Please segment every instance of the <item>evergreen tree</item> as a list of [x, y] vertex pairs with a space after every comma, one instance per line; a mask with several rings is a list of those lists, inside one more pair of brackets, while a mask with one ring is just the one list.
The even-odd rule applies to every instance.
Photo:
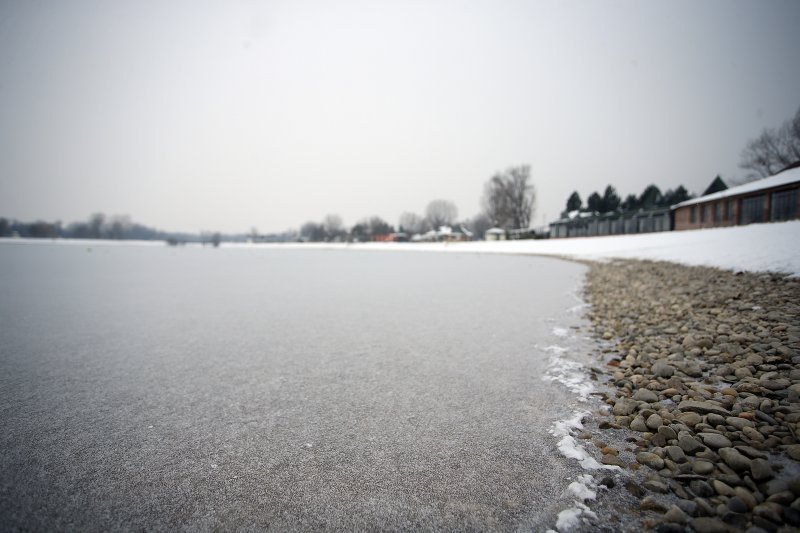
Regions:
[[655, 185], [651, 184], [645, 188], [640, 197], [639, 200], [640, 207], [646, 209], [652, 209], [662, 204], [663, 196], [659, 188]]
[[684, 187], [681, 185], [674, 191], [673, 195], [671, 205], [675, 205], [675, 204], [683, 202], [692, 198], [692, 197]]
[[597, 192], [593, 192], [589, 197], [587, 201], [587, 205], [589, 210], [595, 212], [602, 212], [603, 208], [603, 199]]
[[664, 193], [662, 203], [661, 201], [661, 206], [665, 207], [669, 207], [690, 199], [691, 197], [686, 189], [681, 185], [674, 190], [668, 190]]
[[703, 196], [726, 190], [728, 188], [724, 181], [723, 181], [719, 175], [717, 175], [705, 191], [703, 192]]
[[616, 211], [620, 205], [621, 200], [614, 187], [609, 184], [605, 190], [603, 198], [602, 207], [604, 208], [600, 212], [607, 212]]
[[567, 212], [579, 210], [582, 208], [582, 200], [578, 192], [574, 191], [570, 196], [567, 201], [566, 208]]
[[639, 209], [639, 202], [637, 197], [633, 194], [629, 194], [622, 203], [621, 207], [624, 212], [634, 211]]

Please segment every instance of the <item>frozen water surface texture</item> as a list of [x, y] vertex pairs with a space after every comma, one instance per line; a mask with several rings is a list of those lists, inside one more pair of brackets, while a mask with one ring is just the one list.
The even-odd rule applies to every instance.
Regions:
[[222, 249], [37, 244], [28, 246], [0, 244], [0, 394], [1, 398], [0, 518], [7, 529], [82, 530], [275, 528], [280, 530], [353, 529], [548, 529], [587, 517], [581, 506], [595, 491], [578, 460], [564, 456], [567, 422], [585, 406], [578, 364], [586, 352], [573, 329], [582, 323], [573, 296], [586, 271], [583, 265], [548, 258], [449, 254], [385, 254], [318, 250]]

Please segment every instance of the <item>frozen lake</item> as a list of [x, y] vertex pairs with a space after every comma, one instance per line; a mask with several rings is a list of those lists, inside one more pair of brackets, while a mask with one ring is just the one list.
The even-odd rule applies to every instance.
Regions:
[[0, 242], [0, 449], [0, 521], [5, 529], [83, 530], [136, 529], [445, 529], [546, 529], [573, 500], [563, 491], [581, 472], [575, 461], [562, 457], [549, 430], [578, 407], [577, 395], [558, 381], [545, 380], [556, 344], [568, 350], [564, 357], [582, 358], [587, 346], [568, 332], [582, 322], [576, 295], [585, 266], [542, 257], [354, 251], [243, 249], [84, 244], [16, 244]]

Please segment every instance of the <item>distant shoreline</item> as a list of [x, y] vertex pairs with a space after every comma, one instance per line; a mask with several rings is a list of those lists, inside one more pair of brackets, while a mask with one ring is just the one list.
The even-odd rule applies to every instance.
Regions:
[[[282, 242], [270, 243], [222, 242], [219, 248], [252, 249], [365, 250], [463, 253], [494, 253], [549, 256], [572, 260], [607, 261], [613, 259], [638, 259], [669, 262], [693, 266], [713, 267], [735, 272], [775, 272], [791, 276], [800, 276], [800, 254], [797, 250], [797, 244], [800, 240], [800, 220], [720, 228], [614, 236], [502, 241], [478, 241], [443, 243], [396, 243], [380, 242], [358, 243], [310, 243]], [[157, 246], [165, 245], [165, 241], [42, 239], [24, 239], [0, 238], [0, 243], [48, 243], [71, 244], [116, 245], [145, 243]], [[199, 243], [185, 243], [189, 246], [203, 246]]]

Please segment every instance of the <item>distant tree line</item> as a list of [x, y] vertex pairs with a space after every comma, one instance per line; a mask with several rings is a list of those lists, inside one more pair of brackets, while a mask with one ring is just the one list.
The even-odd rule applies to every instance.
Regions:
[[101, 213], [95, 213], [85, 221], [75, 222], [65, 225], [61, 221], [51, 222], [39, 220], [32, 222], [23, 222], [0, 217], [0, 237], [90, 239], [131, 240], [163, 240], [173, 244], [188, 242], [200, 242], [218, 245], [224, 238], [219, 232], [204, 232], [199, 234], [167, 232], [142, 225], [134, 222], [126, 215], [107, 216]]
[[224, 235], [208, 232], [197, 234], [166, 232], [135, 223], [127, 216], [107, 216], [102, 213], [94, 213], [87, 220], [64, 225], [60, 222], [39, 221], [28, 223], [0, 218], [0, 237], [105, 239], [126, 240], [164, 240], [169, 243], [202, 242], [216, 245], [224, 241], [279, 242], [362, 242], [385, 239], [390, 234], [404, 234], [408, 237], [437, 231], [446, 227], [480, 237], [493, 226], [505, 229], [527, 229], [531, 223], [535, 201], [535, 190], [531, 178], [530, 165], [519, 165], [494, 174], [484, 185], [481, 201], [482, 211], [472, 218], [460, 219], [456, 203], [446, 199], [435, 199], [429, 202], [421, 214], [408, 211], [401, 214], [396, 227], [377, 215], [366, 217], [347, 228], [338, 214], [329, 214], [320, 221], [307, 221], [297, 230], [291, 229], [281, 233], [261, 234], [253, 227], [248, 234]]
[[396, 228], [378, 216], [373, 216], [362, 219], [349, 228], [345, 228], [339, 215], [328, 215], [321, 221], [308, 221], [300, 227], [299, 240], [307, 242], [361, 242], [384, 239], [389, 234], [403, 234], [407, 237], [436, 231], [444, 227], [454, 228], [459, 231], [465, 230], [481, 239], [486, 230], [494, 226], [506, 229], [527, 229], [531, 223], [535, 201], [535, 189], [531, 180], [530, 165], [521, 165], [496, 173], [485, 184], [481, 200], [482, 211], [470, 219], [458, 219], [458, 207], [451, 200], [437, 199], [428, 202], [423, 215], [408, 211], [401, 214]]
[[300, 229], [296, 240], [303, 242], [366, 242], [394, 233], [394, 228], [382, 218], [375, 216], [364, 218], [349, 228], [345, 227], [341, 217], [335, 214], [328, 214], [321, 222], [309, 221], [303, 224]]
[[425, 217], [409, 212], [403, 213], [400, 217], [397, 229], [379, 216], [364, 217], [349, 228], [344, 227], [340, 215], [327, 215], [321, 222], [309, 221], [302, 225], [299, 232], [300, 240], [306, 242], [365, 242], [375, 240], [381, 240], [388, 235], [395, 233], [403, 233], [407, 235], [413, 235], [437, 229], [442, 226], [448, 226], [456, 224], [458, 212], [457, 208], [453, 202], [446, 200], [438, 199], [430, 202], [425, 211]]
[[281, 233], [261, 234], [253, 227], [248, 234], [223, 235], [217, 232], [205, 232], [197, 234], [166, 232], [133, 222], [129, 216], [122, 215], [108, 216], [102, 213], [95, 213], [86, 220], [65, 225], [60, 222], [37, 221], [30, 223], [0, 218], [0, 237], [103, 239], [126, 240], [163, 240], [171, 244], [190, 242], [202, 242], [216, 245], [224, 241], [283, 242], [362, 242], [385, 239], [390, 234], [404, 234], [408, 237], [437, 231], [446, 226], [479, 237], [492, 226], [507, 229], [527, 229], [532, 219], [535, 200], [535, 189], [531, 180], [530, 165], [520, 165], [496, 173], [485, 183], [481, 200], [482, 211], [470, 219], [460, 219], [456, 203], [445, 199], [434, 199], [427, 204], [423, 214], [403, 212], [396, 227], [378, 216], [364, 217], [350, 227], [345, 226], [340, 215], [330, 213], [320, 221], [308, 221], [297, 230], [288, 230]]
[[622, 201], [614, 186], [609, 184], [602, 195], [597, 192], [590, 193], [585, 207], [578, 191], [574, 191], [567, 200], [565, 210], [561, 216], [566, 216], [569, 212], [580, 211], [585, 211], [601, 213], [618, 212], [624, 213], [651, 209], [668, 207], [692, 198], [684, 186], [680, 185], [674, 190], [670, 189], [663, 193], [656, 185], [652, 184], [647, 186], [640, 195], [630, 194]]

